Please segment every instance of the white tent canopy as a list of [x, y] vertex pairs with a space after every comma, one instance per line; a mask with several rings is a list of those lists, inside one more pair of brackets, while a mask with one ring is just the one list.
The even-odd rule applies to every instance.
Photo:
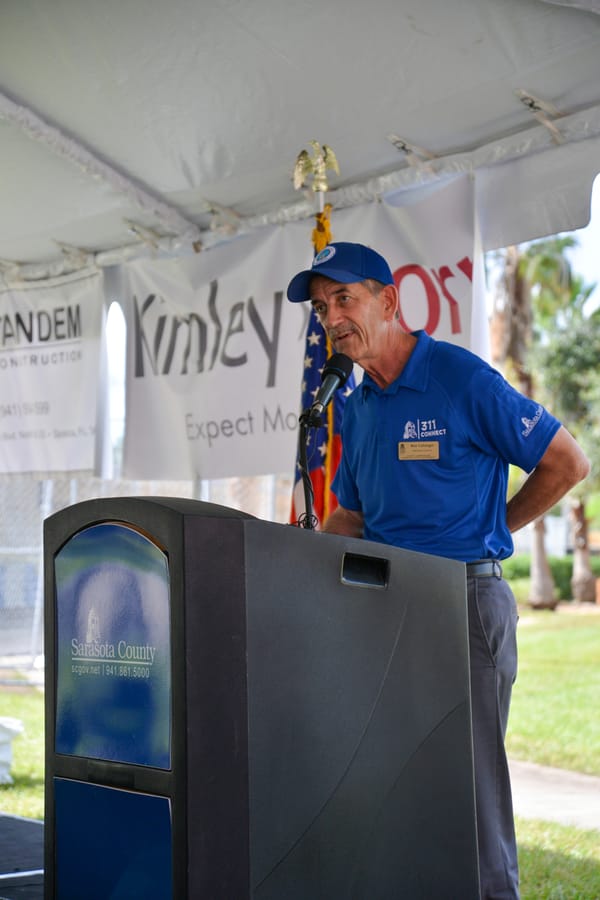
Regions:
[[7, 281], [43, 277], [94, 263], [105, 266], [141, 254], [188, 254], [266, 225], [309, 217], [315, 210], [314, 196], [294, 191], [291, 176], [296, 155], [313, 140], [332, 146], [342, 171], [329, 179], [334, 210], [383, 195], [401, 204], [457, 173], [474, 172], [483, 246], [487, 249], [583, 226], [588, 222], [591, 184], [600, 167], [600, 0], [392, 0], [217, 1], [211, 2], [140, 0], [7, 0], [0, 8], [0, 275]]

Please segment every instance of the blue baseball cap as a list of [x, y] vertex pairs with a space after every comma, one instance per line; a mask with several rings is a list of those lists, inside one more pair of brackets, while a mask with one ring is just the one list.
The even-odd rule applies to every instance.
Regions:
[[395, 284], [389, 265], [379, 253], [362, 244], [345, 242], [331, 242], [315, 256], [311, 268], [298, 273], [290, 282], [287, 289], [287, 298], [294, 303], [309, 300], [310, 279], [316, 275], [322, 275], [341, 283], [358, 283], [370, 278], [385, 284]]

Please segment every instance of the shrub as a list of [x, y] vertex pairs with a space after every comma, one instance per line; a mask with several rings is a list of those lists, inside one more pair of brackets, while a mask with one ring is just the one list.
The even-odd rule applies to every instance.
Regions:
[[[554, 582], [556, 587], [559, 600], [572, 600], [571, 582], [573, 571], [573, 556], [558, 557], [550, 556], [548, 560]], [[530, 578], [530, 554], [518, 554], [502, 562], [503, 574], [508, 581], [513, 581]], [[594, 575], [600, 579], [600, 556], [591, 556], [591, 568]]]
[[507, 581], [530, 577], [530, 554], [518, 554], [502, 561], [503, 574]]
[[572, 598], [571, 581], [573, 570], [573, 562], [572, 557], [549, 557], [548, 559], [554, 583], [556, 587], [559, 600], [568, 600]]

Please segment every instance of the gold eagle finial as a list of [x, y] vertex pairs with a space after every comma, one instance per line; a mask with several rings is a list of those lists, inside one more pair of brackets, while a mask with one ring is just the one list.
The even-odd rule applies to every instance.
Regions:
[[336, 156], [332, 148], [325, 144], [321, 145], [316, 141], [308, 141], [313, 149], [312, 157], [305, 148], [299, 153], [294, 166], [293, 179], [294, 188], [298, 190], [303, 186], [309, 176], [313, 176], [312, 187], [313, 192], [323, 192], [328, 191], [327, 170], [332, 170], [339, 175], [340, 171]]

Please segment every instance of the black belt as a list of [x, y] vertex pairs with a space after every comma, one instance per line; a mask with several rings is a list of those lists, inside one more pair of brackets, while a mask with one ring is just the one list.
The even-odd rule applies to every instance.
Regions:
[[497, 560], [480, 560], [466, 564], [466, 569], [467, 577], [495, 577], [501, 580], [502, 576], [502, 568], [500, 562]]

